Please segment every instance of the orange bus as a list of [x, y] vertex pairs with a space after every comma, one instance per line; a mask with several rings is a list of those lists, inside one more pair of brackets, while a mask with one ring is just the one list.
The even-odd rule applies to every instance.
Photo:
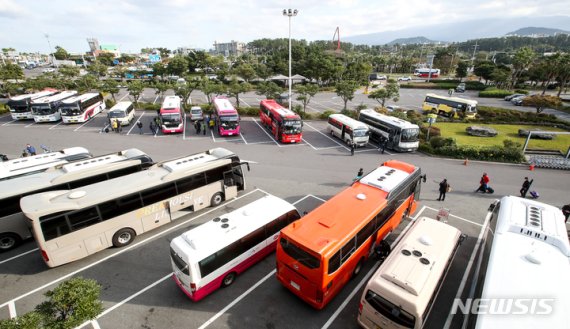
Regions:
[[390, 160], [353, 183], [350, 187], [341, 192], [299, 220], [287, 226], [281, 231], [276, 251], [277, 269], [277, 279], [289, 290], [316, 309], [322, 309], [339, 292], [349, 279], [359, 273], [364, 263], [387, 234], [399, 225], [403, 217], [415, 212], [420, 192], [421, 180], [425, 181], [420, 168], [400, 161]]

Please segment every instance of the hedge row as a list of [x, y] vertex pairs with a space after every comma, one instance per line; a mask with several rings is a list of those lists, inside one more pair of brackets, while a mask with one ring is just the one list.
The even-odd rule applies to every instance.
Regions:
[[480, 148], [472, 146], [464, 146], [448, 145], [436, 148], [433, 148], [431, 144], [423, 143], [419, 146], [419, 150], [431, 154], [461, 159], [471, 159], [487, 161], [507, 162], [514, 163], [520, 163], [525, 161], [525, 159], [520, 148], [500, 147], [492, 146], [494, 147], [484, 147]]
[[519, 94], [528, 94], [528, 91], [519, 89], [514, 91], [504, 90], [493, 88], [487, 88], [486, 90], [480, 91], [478, 96], [480, 97], [491, 98], [503, 98], [506, 96], [512, 95], [516, 93]]
[[486, 123], [514, 123], [549, 124], [564, 127], [568, 124], [556, 118], [556, 116], [550, 114], [530, 112], [524, 112], [515, 110], [511, 110], [493, 107], [479, 106], [478, 109], [478, 113], [479, 121]]

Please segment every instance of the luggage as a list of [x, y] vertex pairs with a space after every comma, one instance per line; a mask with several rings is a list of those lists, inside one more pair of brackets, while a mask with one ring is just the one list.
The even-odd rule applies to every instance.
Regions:
[[530, 191], [530, 194], [531, 198], [535, 199], [539, 198], [539, 196], [538, 192], [534, 191]]
[[485, 192], [492, 194], [494, 193], [494, 189], [490, 187], [487, 187], [487, 191]]

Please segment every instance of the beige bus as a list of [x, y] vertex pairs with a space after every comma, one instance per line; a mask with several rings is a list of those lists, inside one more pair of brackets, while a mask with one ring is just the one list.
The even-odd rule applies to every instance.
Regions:
[[386, 328], [412, 328], [417, 329], [423, 327], [451, 264], [458, 247], [465, 237], [459, 230], [447, 224], [426, 217], [422, 217], [416, 221], [369, 281], [363, 292], [359, 307], [358, 322], [362, 327], [370, 329]]
[[22, 212], [31, 220], [33, 232], [44, 260], [49, 267], [57, 266], [80, 259], [112, 246], [121, 247], [130, 244], [136, 236], [166, 224], [179, 217], [181, 213], [199, 210], [209, 206], [217, 206], [227, 199], [236, 198], [238, 191], [245, 189], [245, 182], [239, 158], [231, 152], [222, 148], [216, 148], [207, 151], [159, 163], [143, 171], [71, 190], [52, 191], [23, 197], [20, 202]]

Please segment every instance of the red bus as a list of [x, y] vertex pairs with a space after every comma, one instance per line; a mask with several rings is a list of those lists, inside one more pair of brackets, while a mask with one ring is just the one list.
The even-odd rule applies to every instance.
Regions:
[[234, 136], [240, 134], [239, 116], [238, 112], [227, 98], [222, 96], [219, 96], [213, 99], [214, 110], [214, 114], [217, 128], [220, 136]]
[[[428, 68], [418, 68], [420, 69], [415, 69], [414, 74], [416, 76], [420, 77], [424, 77], [426, 78], [430, 76], [430, 69]], [[435, 78], [439, 77], [440, 73], [440, 69], [431, 69], [431, 78]]]
[[161, 106], [160, 113], [161, 129], [164, 134], [171, 133], [179, 133], [183, 132], [184, 128], [184, 113], [181, 104], [181, 100], [179, 96], [166, 96]]
[[399, 225], [403, 217], [415, 212], [420, 192], [421, 179], [425, 180], [419, 167], [395, 160], [390, 160], [366, 175], [332, 198], [297, 221], [287, 226], [281, 231], [276, 251], [277, 269], [277, 279], [289, 290], [316, 309], [321, 309], [330, 302], [335, 295], [339, 293], [350, 278], [357, 275], [368, 258], [386, 235]]
[[288, 109], [283, 107], [274, 100], [272, 99], [268, 99], [260, 101], [260, 118], [263, 125], [271, 131], [276, 140], [286, 143], [297, 143], [302, 141], [302, 121], [300, 116], [296, 113]]

